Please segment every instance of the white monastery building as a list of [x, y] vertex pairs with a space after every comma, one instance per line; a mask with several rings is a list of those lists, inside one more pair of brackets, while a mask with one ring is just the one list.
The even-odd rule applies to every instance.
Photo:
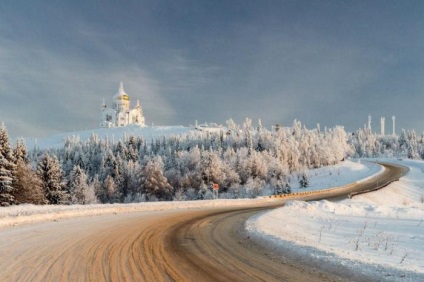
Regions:
[[130, 109], [130, 99], [128, 95], [124, 90], [123, 84], [121, 81], [118, 92], [113, 96], [113, 104], [111, 108], [108, 108], [104, 101], [101, 107], [101, 114], [100, 127], [106, 128], [115, 127], [121, 127], [129, 125], [145, 126], [145, 118], [140, 104], [138, 100], [136, 105], [134, 109]]

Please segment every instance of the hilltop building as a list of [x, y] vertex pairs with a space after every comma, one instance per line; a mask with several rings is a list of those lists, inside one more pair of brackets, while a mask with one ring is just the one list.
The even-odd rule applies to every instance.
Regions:
[[113, 104], [111, 108], [108, 108], [104, 101], [101, 106], [101, 114], [100, 127], [106, 128], [115, 127], [121, 127], [129, 125], [145, 126], [145, 118], [139, 101], [137, 99], [137, 103], [134, 109], [130, 109], [130, 100], [129, 95], [125, 93], [123, 83], [121, 82], [117, 93], [113, 97]]

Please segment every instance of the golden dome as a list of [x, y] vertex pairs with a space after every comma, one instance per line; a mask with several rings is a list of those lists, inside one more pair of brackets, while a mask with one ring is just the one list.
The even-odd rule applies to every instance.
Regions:
[[128, 94], [125, 93], [123, 85], [123, 82], [120, 82], [119, 90], [118, 91], [113, 98], [116, 100], [122, 100], [129, 101], [129, 97]]

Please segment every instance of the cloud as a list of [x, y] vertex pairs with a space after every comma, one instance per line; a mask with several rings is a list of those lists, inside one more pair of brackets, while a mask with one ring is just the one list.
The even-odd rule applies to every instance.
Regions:
[[111, 1], [73, 2], [48, 5], [37, 3], [5, 5], [0, 23], [0, 120], [4, 120], [12, 134], [41, 136], [55, 132], [98, 127], [99, 105], [104, 97], [109, 104], [122, 79], [131, 98], [140, 99], [146, 115], [147, 124], [189, 124], [196, 120], [223, 123], [228, 117], [240, 122], [246, 117], [261, 118], [266, 127], [276, 123], [291, 124], [295, 117], [308, 126], [342, 124], [352, 131], [363, 125], [369, 113], [376, 117], [398, 115], [399, 127], [421, 126], [419, 115], [422, 102], [422, 18], [414, 4], [398, 6], [358, 5], [331, 3], [324, 5], [304, 2], [272, 4], [254, 3], [242, 5], [230, 1], [208, 5], [192, 3], [182, 6], [153, 1], [122, 4]]
[[2, 40], [0, 46], [4, 46], [0, 50], [1, 65], [0, 72], [0, 98], [2, 102], [0, 106], [0, 119], [5, 121], [12, 135], [41, 136], [55, 132], [97, 127], [100, 114], [100, 105], [103, 98], [110, 103], [118, 88], [119, 81], [123, 80], [127, 92], [133, 100], [139, 99], [145, 109], [147, 121], [153, 121], [174, 112], [172, 105], [161, 95], [161, 83], [151, 77], [147, 71], [135, 65], [130, 64], [124, 66], [111, 64], [100, 67], [78, 56], [65, 57], [44, 49], [18, 45]]

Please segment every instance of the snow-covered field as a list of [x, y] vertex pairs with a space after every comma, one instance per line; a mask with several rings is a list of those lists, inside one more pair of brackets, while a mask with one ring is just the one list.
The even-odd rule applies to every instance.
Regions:
[[359, 272], [374, 276], [376, 280], [389, 280], [424, 281], [424, 162], [405, 160], [400, 163], [411, 168], [410, 172], [398, 182], [393, 183], [384, 189], [338, 202], [321, 201], [311, 202], [291, 201], [284, 207], [262, 214], [250, 219], [246, 224], [247, 229], [256, 239], [264, 240], [270, 246], [296, 252], [301, 256], [311, 258], [335, 271], [341, 264], [355, 272]]
[[32, 149], [35, 147], [42, 149], [58, 148], [64, 145], [65, 141], [69, 138], [75, 140], [88, 141], [93, 134], [102, 139], [107, 139], [113, 141], [124, 140], [128, 136], [142, 136], [145, 140], [149, 140], [153, 138], [160, 138], [164, 136], [176, 135], [188, 132], [192, 130], [195, 130], [194, 127], [174, 126], [157, 126], [149, 127], [127, 126], [126, 127], [108, 128], [101, 128], [82, 131], [62, 133], [47, 137], [38, 139], [30, 138], [26, 138], [26, 144], [28, 149]]
[[346, 185], [355, 182], [359, 180], [363, 180], [367, 178], [383, 171], [384, 167], [368, 161], [354, 160], [347, 160], [336, 165], [310, 170], [306, 172], [309, 180], [309, 186], [305, 188], [300, 188], [300, 185], [292, 184], [292, 192], [303, 192], [326, 189]]

